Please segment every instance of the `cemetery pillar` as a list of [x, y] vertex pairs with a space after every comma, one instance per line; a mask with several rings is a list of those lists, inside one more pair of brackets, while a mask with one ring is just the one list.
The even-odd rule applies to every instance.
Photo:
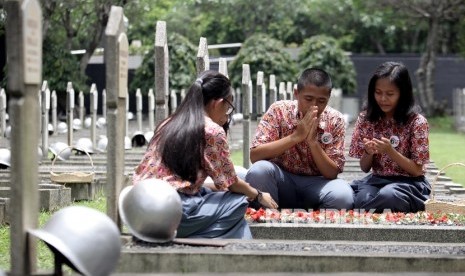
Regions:
[[174, 113], [177, 107], [177, 97], [176, 92], [175, 90], [171, 90], [170, 97], [170, 108], [171, 114]]
[[250, 83], [251, 79], [250, 74], [250, 68], [248, 64], [242, 64], [242, 92], [243, 90], [242, 96], [243, 118], [243, 166], [248, 169], [250, 166], [250, 151], [249, 147], [250, 133], [250, 108], [251, 90]]
[[264, 74], [262, 71], [258, 71], [257, 75], [256, 100], [256, 105], [257, 121], [261, 121], [260, 120], [264, 113], [264, 109], [265, 103], [264, 104], [265, 99], [264, 90]]
[[155, 124], [157, 125], [168, 116], [168, 108], [169, 82], [169, 57], [167, 40], [166, 25], [166, 21], [157, 21], [156, 27], [155, 42], [155, 102], [156, 106], [155, 115]]
[[118, 197], [124, 182], [124, 141], [126, 126], [126, 106], [128, 75], [128, 42], [126, 34], [124, 32], [124, 19], [123, 8], [116, 6], [112, 6], [110, 12], [108, 23], [105, 32], [106, 46], [105, 51], [106, 81], [106, 88], [108, 92], [107, 99], [107, 134], [108, 138], [107, 159], [107, 183], [106, 187], [107, 209], [107, 214], [117, 225], [121, 230], [121, 222], [118, 213]]
[[[41, 109], [42, 113], [41, 118], [42, 126], [41, 124], [42, 134], [42, 151], [43, 153], [47, 153], [48, 149], [48, 135], [49, 137], [48, 129], [49, 121], [50, 99], [50, 91], [48, 87], [47, 81], [43, 81], [43, 83], [41, 91]], [[47, 154], [43, 154], [43, 160], [47, 159]]]
[[85, 111], [85, 107], [84, 96], [83, 91], [80, 91], [78, 95], [79, 107], [79, 118], [82, 124], [84, 123]]
[[138, 89], [136, 91], [136, 107], [137, 119], [138, 131], [142, 131], [143, 130], [142, 125], [142, 96], [141, 91], [142, 90]]
[[6, 124], [6, 110], [7, 104], [6, 93], [4, 89], [0, 89], [0, 135], [3, 137], [5, 137]]
[[196, 65], [197, 75], [200, 75], [202, 72], [210, 69], [210, 64], [209, 60], [208, 47], [207, 40], [205, 37], [201, 37], [199, 43]]
[[51, 111], [52, 121], [53, 131], [54, 129], [53, 135], [56, 135], [57, 133], [57, 123], [58, 125], [57, 118], [57, 97], [56, 92], [54, 89], [51, 94], [51, 99], [50, 97], [51, 103]]
[[280, 82], [279, 87], [279, 100], [287, 100], [287, 98], [285, 84], [284, 82]]
[[102, 92], [102, 117], [106, 119], [106, 113], [107, 109], [106, 111], [107, 103], [106, 105], [107, 100], [106, 89], [103, 89]]
[[42, 74], [42, 13], [38, 0], [29, 0], [21, 1], [7, 0], [5, 4], [7, 14], [6, 27], [6, 37], [8, 64], [8, 81], [9, 105], [11, 128], [11, 154], [10, 181], [15, 184], [11, 186], [11, 199], [10, 214], [15, 214], [10, 217], [10, 250], [11, 270], [9, 275], [29, 275], [36, 271], [36, 243], [27, 234], [28, 230], [37, 228], [38, 222], [38, 159], [37, 150], [39, 131], [37, 120], [40, 116], [39, 107], [39, 92]]
[[71, 82], [68, 82], [66, 91], [67, 97], [66, 106], [68, 130], [67, 134], [68, 140], [68, 145], [73, 145], [73, 130], [74, 110], [74, 97], [75, 95], [73, 87]]
[[227, 62], [225, 58], [219, 58], [219, 72], [229, 78], [228, 73], [227, 66]]
[[90, 94], [90, 111], [91, 119], [90, 134], [93, 147], [96, 148], [97, 143], [96, 134], [97, 110], [98, 112], [98, 93], [95, 82], [91, 85]]
[[154, 89], [150, 88], [148, 94], [148, 111], [149, 129], [152, 130], [153, 130], [155, 125], [154, 120], [155, 104], [155, 100], [153, 90]]
[[267, 108], [272, 104], [277, 101], [277, 94], [276, 79], [274, 74], [272, 74], [270, 75], [269, 98], [269, 103], [267, 106]]

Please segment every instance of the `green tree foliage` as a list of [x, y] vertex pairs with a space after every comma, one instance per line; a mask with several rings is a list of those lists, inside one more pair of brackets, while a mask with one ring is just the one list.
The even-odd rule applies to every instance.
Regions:
[[[196, 47], [184, 37], [176, 33], [172, 33], [168, 35], [169, 65], [169, 85], [170, 89], [179, 90], [189, 87], [196, 75], [196, 69], [195, 65], [196, 57]], [[142, 64], [135, 72], [135, 76], [130, 85], [130, 91], [136, 91], [137, 88], [140, 88], [143, 94], [147, 94], [149, 89], [154, 87], [154, 83], [155, 79], [154, 74], [154, 48], [152, 48], [144, 57]]]
[[253, 83], [256, 83], [256, 75], [258, 71], [264, 71], [265, 81], [271, 74], [275, 74], [277, 83], [281, 82], [294, 81], [296, 78], [296, 71], [295, 63], [287, 52], [284, 51], [282, 43], [264, 34], [258, 34], [251, 37], [245, 41], [233, 62], [230, 63], [228, 72], [234, 87], [240, 87], [242, 76], [242, 64], [249, 64]]
[[320, 68], [328, 72], [332, 79], [334, 87], [342, 89], [344, 94], [350, 94], [356, 91], [356, 74], [354, 65], [350, 58], [339, 45], [338, 41], [331, 37], [323, 35], [316, 35], [318, 36], [313, 36], [305, 40], [301, 48], [301, 51], [298, 58], [299, 68], [316, 67]]

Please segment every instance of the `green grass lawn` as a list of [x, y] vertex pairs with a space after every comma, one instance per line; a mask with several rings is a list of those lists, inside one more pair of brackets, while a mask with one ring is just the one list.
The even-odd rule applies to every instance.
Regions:
[[[436, 166], [440, 169], [449, 164], [459, 162], [465, 164], [465, 134], [455, 132], [453, 126], [453, 121], [451, 117], [438, 117], [434, 118], [429, 118], [430, 129], [431, 127], [429, 140], [430, 144], [430, 159], [435, 162]], [[459, 183], [465, 186], [465, 167], [459, 166], [454, 166], [447, 169], [445, 172], [447, 176], [451, 177], [454, 182]]]

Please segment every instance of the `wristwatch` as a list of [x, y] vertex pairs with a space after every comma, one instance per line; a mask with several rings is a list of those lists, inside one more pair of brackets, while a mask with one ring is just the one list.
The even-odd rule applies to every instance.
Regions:
[[259, 203], [259, 202], [263, 196], [262, 192], [260, 190], [256, 189], [257, 191], [257, 195], [254, 199], [253, 202], [255, 202]]

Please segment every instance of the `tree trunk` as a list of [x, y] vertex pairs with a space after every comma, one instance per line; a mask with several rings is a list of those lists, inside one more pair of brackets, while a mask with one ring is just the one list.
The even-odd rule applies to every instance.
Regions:
[[421, 58], [420, 65], [416, 73], [418, 85], [418, 92], [420, 103], [426, 115], [432, 115], [434, 110], [434, 86], [435, 88], [434, 80], [436, 51], [437, 49], [438, 41], [439, 21], [437, 17], [433, 17], [429, 19], [429, 26], [430, 30], [428, 33], [426, 48]]

